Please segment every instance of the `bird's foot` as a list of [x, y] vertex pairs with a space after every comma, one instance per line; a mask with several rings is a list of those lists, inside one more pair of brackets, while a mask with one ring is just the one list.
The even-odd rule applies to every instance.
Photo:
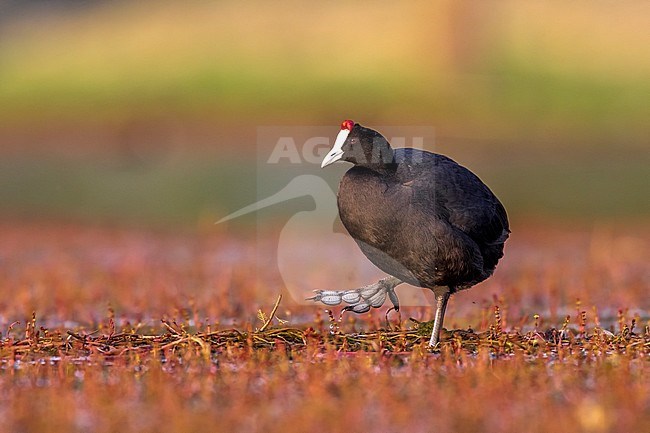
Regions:
[[344, 307], [343, 311], [352, 311], [356, 313], [364, 313], [368, 311], [372, 308], [378, 308], [383, 305], [387, 297], [392, 301], [394, 311], [399, 311], [399, 300], [394, 290], [396, 286], [403, 282], [395, 277], [386, 277], [374, 283], [355, 289], [342, 291], [324, 290], [315, 290], [315, 295], [306, 299], [321, 303], [331, 306], [339, 305], [342, 301], [350, 305]]
[[[386, 311], [385, 318], [386, 324], [388, 329], [392, 331], [393, 330], [399, 330], [401, 329], [401, 325], [400, 325], [402, 321], [399, 306], [394, 306], [390, 308]], [[397, 314], [397, 323], [396, 328], [393, 328], [389, 319], [389, 315], [391, 311], [395, 311]]]

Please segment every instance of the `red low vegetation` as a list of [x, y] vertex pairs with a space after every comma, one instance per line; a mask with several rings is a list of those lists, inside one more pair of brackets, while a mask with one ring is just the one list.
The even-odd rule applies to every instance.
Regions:
[[650, 241], [647, 231], [598, 229], [587, 232], [535, 228], [515, 230], [504, 261], [491, 280], [452, 299], [442, 343], [434, 352], [427, 349], [427, 327], [408, 318], [429, 319], [430, 308], [408, 306], [385, 322], [383, 308], [365, 316], [346, 315], [340, 324], [323, 313], [322, 307], [297, 305], [287, 297], [272, 310], [281, 282], [272, 268], [261, 284], [257, 256], [265, 237], [247, 240], [221, 234], [175, 234], [106, 228], [6, 223], [0, 230], [0, 431], [159, 431], [452, 431], [457, 432], [650, 431], [650, 307], [647, 295]]

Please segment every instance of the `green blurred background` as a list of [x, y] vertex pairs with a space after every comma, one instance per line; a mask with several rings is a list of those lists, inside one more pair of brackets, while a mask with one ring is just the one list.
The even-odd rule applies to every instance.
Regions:
[[609, 221], [621, 219], [642, 220], [650, 216], [649, 181], [650, 161], [650, 2], [565, 1], [306, 2], [196, 2], [64, 1], [0, 1], [0, 215], [7, 219], [45, 219], [205, 228], [224, 215], [256, 199], [256, 137], [258, 125], [333, 125], [332, 136], [341, 120], [350, 118], [366, 125], [420, 125], [436, 127], [436, 151], [450, 155], [479, 174], [499, 196], [515, 219]]

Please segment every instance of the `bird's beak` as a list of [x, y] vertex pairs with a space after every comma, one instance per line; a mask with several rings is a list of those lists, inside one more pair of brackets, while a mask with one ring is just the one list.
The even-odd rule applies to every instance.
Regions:
[[344, 152], [342, 148], [350, 132], [350, 131], [346, 129], [342, 129], [339, 133], [332, 148], [322, 161], [321, 168], [323, 168], [339, 160], [343, 156]]

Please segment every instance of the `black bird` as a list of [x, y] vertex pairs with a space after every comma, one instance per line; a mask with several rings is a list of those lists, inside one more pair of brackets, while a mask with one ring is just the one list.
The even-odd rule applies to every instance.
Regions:
[[383, 271], [392, 276], [358, 289], [344, 291], [318, 290], [312, 300], [334, 305], [344, 301], [351, 305], [345, 308], [360, 313], [382, 305], [388, 295], [397, 311], [399, 304], [394, 288], [403, 282], [432, 290], [436, 299], [436, 311], [430, 345], [435, 346], [438, 342], [447, 303], [450, 295], [460, 290], [469, 288], [491, 276], [499, 260], [503, 255], [504, 244], [510, 233], [506, 211], [494, 194], [475, 174], [446, 156], [412, 148], [393, 149], [385, 138], [378, 132], [347, 120], [342, 123], [340, 131], [331, 150], [322, 161], [321, 168], [340, 160], [355, 164], [346, 173], [340, 183], [338, 194], [339, 215], [344, 226], [370, 261]]

